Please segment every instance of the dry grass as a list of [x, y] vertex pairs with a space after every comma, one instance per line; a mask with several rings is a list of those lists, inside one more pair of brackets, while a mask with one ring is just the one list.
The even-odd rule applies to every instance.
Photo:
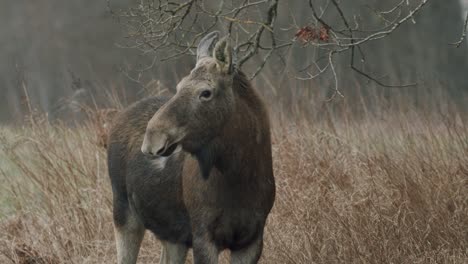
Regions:
[[[277, 117], [274, 122], [274, 166], [277, 183], [277, 201], [268, 222], [262, 263], [468, 263], [468, 125], [460, 116], [453, 115], [449, 118], [410, 113], [386, 113], [384, 118], [365, 118], [358, 120], [328, 118], [326, 122], [313, 123], [285, 121]], [[50, 124], [43, 120], [21, 128], [4, 128], [0, 133], [1, 150], [0, 155], [0, 263], [116, 263], [111, 216], [111, 192], [106, 169], [105, 151], [99, 144], [101, 130], [96, 128], [93, 122], [77, 127]], [[159, 243], [150, 235], [146, 235], [138, 263], [157, 263], [159, 256]]]

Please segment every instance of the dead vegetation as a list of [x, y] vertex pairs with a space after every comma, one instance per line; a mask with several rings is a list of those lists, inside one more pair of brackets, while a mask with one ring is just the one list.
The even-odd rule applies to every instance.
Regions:
[[[327, 122], [293, 121], [273, 115], [273, 136], [274, 166], [277, 185], [277, 199], [267, 225], [266, 240], [262, 263], [466, 263], [468, 258], [468, 127], [463, 115], [455, 113], [450, 116], [411, 112], [388, 112], [380, 118], [329, 118]], [[22, 128], [3, 128], [0, 133], [0, 262], [45, 264], [66, 263], [115, 263], [115, 250], [111, 217], [111, 192], [106, 169], [105, 150], [99, 143], [106, 129], [97, 128], [106, 114], [102, 112], [88, 123], [73, 127], [50, 123], [44, 119], [37, 119]], [[148, 233], [140, 254], [139, 263], [157, 263], [159, 256], [159, 243]]]

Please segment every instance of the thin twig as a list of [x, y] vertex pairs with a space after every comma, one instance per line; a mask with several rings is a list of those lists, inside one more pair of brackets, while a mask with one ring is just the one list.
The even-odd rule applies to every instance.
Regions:
[[467, 13], [464, 24], [462, 34], [460, 40], [454, 43], [449, 43], [452, 45], [457, 46], [455, 47], [459, 48], [465, 40], [466, 39], [468, 23], [468, 11]]

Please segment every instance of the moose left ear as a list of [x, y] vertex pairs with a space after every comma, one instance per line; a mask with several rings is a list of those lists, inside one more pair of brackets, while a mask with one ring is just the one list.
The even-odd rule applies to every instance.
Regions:
[[210, 57], [210, 55], [213, 49], [213, 47], [218, 39], [219, 35], [219, 31], [215, 31], [208, 34], [200, 40], [199, 44], [197, 48], [197, 62], [201, 59], [206, 57]]
[[213, 58], [215, 58], [217, 62], [219, 68], [222, 73], [231, 74], [233, 73], [235, 65], [234, 66], [233, 58], [234, 58], [233, 54], [233, 50], [229, 42], [229, 40], [227, 36], [223, 38], [216, 44], [216, 45], [213, 51]]

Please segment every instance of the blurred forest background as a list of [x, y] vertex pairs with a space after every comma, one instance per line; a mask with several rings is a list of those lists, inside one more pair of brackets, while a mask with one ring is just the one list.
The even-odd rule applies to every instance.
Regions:
[[[2, 34], [0, 49], [0, 122], [21, 120], [28, 111], [28, 99], [34, 108], [48, 113], [49, 117], [66, 117], [77, 112], [76, 104], [91, 103], [103, 103], [99, 98], [111, 90], [119, 91], [129, 103], [141, 97], [144, 90], [165, 87], [169, 90], [174, 89], [177, 80], [188, 72], [194, 61], [191, 56], [183, 56], [174, 60], [156, 64], [149, 70], [141, 73], [137, 70], [152, 64], [153, 54], [136, 49], [122, 48], [130, 41], [125, 38], [128, 34], [120, 19], [110, 10], [124, 10], [138, 5], [139, 1], [126, 0], [96, 1], [92, 0], [72, 1], [48, 0], [0, 1], [0, 30]], [[366, 60], [362, 68], [383, 82], [395, 84], [417, 83], [417, 87], [397, 88], [385, 88], [350, 70], [349, 54], [339, 54], [339, 60], [336, 64], [340, 89], [351, 101], [354, 95], [377, 94], [386, 99], [397, 93], [415, 102], [447, 95], [463, 106], [468, 88], [468, 55], [466, 43], [458, 48], [448, 44], [458, 40], [461, 36], [465, 11], [468, 1], [448, 0], [432, 0], [410, 21], [404, 24], [388, 37], [361, 45]], [[300, 81], [295, 77], [309, 61], [315, 50], [296, 42], [284, 53], [284, 57], [272, 56], [261, 73], [254, 79], [257, 85], [267, 97], [274, 96], [289, 105], [310, 105], [310, 97], [326, 99], [333, 90], [329, 76], [312, 80]], [[340, 1], [346, 16], [352, 18], [358, 16], [365, 25], [375, 26], [375, 18], [369, 10], [386, 10], [401, 1], [360, 0], [356, 1]], [[280, 1], [278, 9], [277, 29], [293, 24], [290, 15], [294, 13], [294, 24], [299, 28], [310, 24], [311, 10], [307, 7], [308, 1]], [[293, 40], [297, 27], [277, 33], [281, 38]], [[323, 19], [339, 25], [337, 12], [326, 12]], [[253, 58], [245, 68], [251, 74], [261, 58]], [[284, 66], [285, 56], [289, 63]], [[277, 88], [270, 89], [273, 82]], [[217, 1], [206, 1], [215, 5]]]

